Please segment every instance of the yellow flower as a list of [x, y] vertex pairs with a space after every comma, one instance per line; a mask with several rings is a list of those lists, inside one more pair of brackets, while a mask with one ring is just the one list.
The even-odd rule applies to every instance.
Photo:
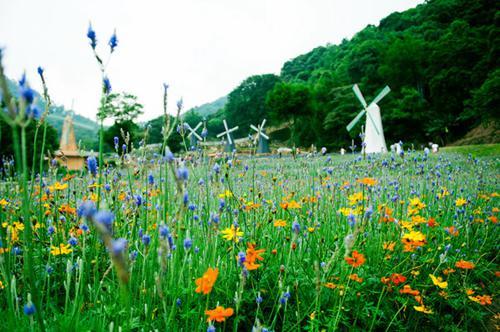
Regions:
[[228, 198], [233, 197], [233, 193], [231, 191], [227, 190], [226, 189], [224, 193], [223, 191], [223, 193], [219, 195], [219, 198]]
[[57, 182], [51, 186], [48, 186], [48, 187], [51, 192], [59, 190], [60, 191], [64, 190], [68, 188], [68, 184], [66, 183], [61, 184], [60, 182]]
[[235, 243], [239, 243], [239, 238], [243, 236], [244, 233], [243, 233], [238, 226], [236, 229], [234, 225], [231, 225], [231, 227], [221, 231], [222, 235], [223, 233], [223, 238], [227, 240], [228, 241], [234, 241]]
[[4, 288], [5, 288], [1, 280], [0, 282], [0, 290]]
[[439, 199], [441, 199], [445, 197], [450, 195], [448, 191], [444, 186], [442, 189], [441, 187], [441, 191], [437, 194], [439, 195], [437, 195]]
[[54, 256], [63, 255], [71, 253], [72, 251], [69, 244], [64, 244], [62, 243], [58, 246], [60, 247], [51, 246], [51, 254]]
[[425, 241], [426, 238], [424, 234], [418, 231], [411, 231], [410, 233], [406, 233], [403, 235], [403, 239], [405, 239], [416, 242], [421, 242]]
[[275, 227], [284, 227], [288, 224], [287, 223], [285, 220], [279, 219], [275, 221], [274, 224]]
[[421, 201], [419, 197], [415, 197], [410, 199], [410, 205], [417, 208], [421, 210], [422, 209], [426, 207], [426, 204], [422, 202]]
[[434, 285], [438, 286], [439, 288], [443, 289], [447, 288], [448, 284], [445, 280], [444, 282], [441, 277], [437, 277], [437, 279], [433, 274], [429, 274], [429, 276], [431, 279]]
[[301, 207], [301, 205], [294, 200], [293, 200], [288, 203], [288, 209], [300, 209]]
[[455, 202], [455, 205], [458, 207], [460, 207], [468, 203], [467, 202], [466, 200], [462, 198], [458, 198]]
[[0, 202], [0, 206], [4, 207], [10, 203], [5, 200], [6, 199], [1, 199]]
[[432, 309], [429, 308], [423, 305], [419, 306], [414, 306], [414, 309], [419, 312], [422, 312], [426, 314], [431, 314], [433, 313]]
[[345, 216], [350, 216], [348, 215], [352, 214], [352, 210], [351, 209], [346, 207], [343, 207], [339, 209], [338, 212]]
[[389, 242], [384, 242], [383, 247], [384, 250], [393, 251], [395, 246], [395, 242], [391, 241]]
[[14, 221], [13, 226], [17, 231], [23, 231], [24, 229], [24, 224], [19, 222], [15, 222]]
[[353, 194], [348, 197], [349, 203], [350, 205], [354, 205], [363, 200], [363, 194], [362, 192], [358, 192]]

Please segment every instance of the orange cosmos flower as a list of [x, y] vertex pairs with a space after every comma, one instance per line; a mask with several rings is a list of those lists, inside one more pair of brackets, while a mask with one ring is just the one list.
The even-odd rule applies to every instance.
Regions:
[[398, 285], [405, 282], [407, 279], [404, 275], [397, 273], [393, 273], [390, 278], [390, 280], [395, 284], [393, 285]]
[[479, 304], [480, 303], [482, 305], [491, 305], [492, 303], [492, 297], [489, 295], [481, 295], [483, 296], [478, 295], [475, 297]]
[[211, 310], [206, 310], [204, 314], [208, 315], [207, 321], [209, 322], [214, 320], [218, 322], [224, 322], [226, 318], [232, 316], [234, 312], [232, 308], [229, 308], [225, 309], [225, 308], [221, 306], [217, 306], [215, 309]]
[[369, 186], [373, 186], [377, 184], [377, 180], [376, 180], [372, 178], [367, 178], [369, 177], [361, 179], [356, 180], [356, 182]]
[[363, 280], [363, 278], [361, 278], [357, 275], [359, 274], [353, 274], [349, 276], [349, 280], [350, 279], [359, 283], [361, 283]]
[[400, 293], [403, 294], [409, 294], [415, 296], [419, 296], [420, 294], [421, 293], [417, 290], [413, 290], [410, 285], [404, 285], [403, 289], [400, 290]]
[[195, 292], [199, 293], [203, 292], [205, 295], [210, 293], [218, 276], [218, 272], [219, 272], [218, 268], [212, 269], [214, 268], [209, 267], [202, 277], [197, 279], [195, 282], [197, 286]]
[[447, 232], [455, 237], [459, 235], [459, 233], [455, 226], [451, 226], [451, 227], [444, 228], [445, 232], [446, 230]]
[[256, 250], [254, 246], [250, 243], [247, 243], [248, 247], [246, 251], [246, 258], [244, 264], [248, 271], [257, 269], [261, 266], [260, 264], [256, 264], [256, 260], [258, 260], [262, 261], [264, 258], [260, 255], [265, 252], [265, 249], [258, 249]]
[[324, 284], [324, 287], [331, 289], [335, 289], [337, 286], [337, 285], [331, 282], [327, 282], [329, 283]]
[[463, 269], [473, 269], [475, 268], [475, 264], [474, 263], [462, 260], [459, 260], [455, 265], [455, 267]]
[[429, 218], [428, 221], [427, 225], [430, 227], [434, 227], [438, 225], [435, 219], [436, 218]]
[[354, 250], [351, 257], [345, 257], [346, 262], [350, 265], [354, 267], [358, 267], [362, 265], [366, 260], [363, 254], [358, 252], [359, 251]]

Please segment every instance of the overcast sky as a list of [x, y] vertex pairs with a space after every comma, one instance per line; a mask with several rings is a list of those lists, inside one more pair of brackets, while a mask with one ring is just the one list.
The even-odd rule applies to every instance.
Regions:
[[402, 11], [423, 2], [419, 0], [166, 0], [159, 1], [105, 0], [0, 0], [0, 47], [5, 49], [4, 65], [8, 76], [18, 79], [24, 70], [32, 86], [42, 91], [35, 71], [38, 66], [45, 68], [47, 81], [52, 100], [69, 108], [74, 100], [75, 112], [94, 119], [99, 102], [100, 90], [100, 74], [86, 36], [90, 20], [97, 34], [98, 52], [106, 56], [109, 52], [108, 41], [116, 27], [119, 44], [108, 65], [108, 74], [114, 92], [125, 91], [137, 95], [145, 107], [145, 113], [139, 120], [147, 120], [162, 114], [162, 82], [169, 83], [169, 112], [174, 113], [176, 100], [183, 96], [185, 109], [212, 101], [228, 93], [247, 77], [254, 74], [279, 73], [284, 62], [321, 45], [338, 43], [344, 38], [350, 38], [368, 24], [377, 24], [382, 18], [395, 11]]

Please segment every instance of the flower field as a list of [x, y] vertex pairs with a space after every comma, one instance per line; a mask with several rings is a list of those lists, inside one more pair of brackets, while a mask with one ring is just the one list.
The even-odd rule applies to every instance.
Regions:
[[115, 157], [114, 162], [97, 169], [96, 159], [90, 157], [87, 170], [70, 174], [53, 167], [41, 178], [36, 178], [25, 187], [12, 169], [4, 168], [0, 191], [0, 286], [1, 330], [95, 330], [243, 331], [424, 330], [493, 330], [499, 323], [497, 295], [500, 272], [498, 264], [498, 219], [499, 211], [498, 160], [494, 158], [475, 158], [443, 153], [432, 156], [413, 150], [402, 158], [385, 155], [363, 158], [358, 155], [268, 158], [232, 155], [220, 158], [206, 158], [201, 152], [190, 161], [182, 161], [171, 154], [140, 155], [136, 162], [125, 153]]

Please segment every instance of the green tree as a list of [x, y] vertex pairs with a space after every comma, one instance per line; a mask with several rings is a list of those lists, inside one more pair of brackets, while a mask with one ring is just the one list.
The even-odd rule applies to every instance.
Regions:
[[[148, 128], [148, 139], [146, 143], [151, 144], [159, 144], [163, 143], [163, 134], [162, 132], [164, 124], [164, 115], [149, 121], [146, 125]], [[181, 136], [174, 131], [167, 140], [167, 144], [171, 151], [175, 153], [181, 150], [182, 148]], [[170, 116], [170, 120], [173, 122], [175, 117]]]
[[105, 105], [106, 117], [115, 119], [115, 122], [134, 121], [139, 115], [143, 114], [143, 105], [138, 102], [138, 98], [134, 95], [127, 93], [123, 92], [121, 93], [111, 93], [107, 98]]
[[292, 144], [302, 145], [303, 143], [298, 140], [299, 139], [298, 135], [302, 130], [300, 124], [304, 125], [305, 121], [300, 121], [300, 117], [307, 117], [312, 115], [311, 102], [311, 92], [307, 85], [303, 83], [287, 83], [283, 82], [275, 85], [273, 89], [268, 93], [266, 100], [266, 104], [270, 111], [271, 119], [275, 122], [291, 122], [291, 140]]
[[114, 137], [118, 137], [119, 140], [118, 145], [120, 146], [126, 143], [123, 134], [127, 135], [128, 139], [128, 150], [130, 151], [132, 147], [138, 143], [143, 137], [139, 126], [134, 122], [138, 116], [142, 114], [143, 105], [139, 103], [136, 96], [126, 93], [114, 93], [109, 95], [104, 108], [108, 118], [113, 118], [116, 122], [104, 132], [104, 140], [106, 145], [110, 150], [114, 150]]
[[[28, 143], [26, 146], [27, 149], [28, 163], [29, 168], [35, 162], [36, 165], [39, 160], [43, 137], [40, 133], [43, 129], [41, 127], [35, 143], [34, 141], [36, 127], [39, 123], [32, 120], [26, 129], [26, 140]], [[2, 157], [13, 157], [14, 153], [14, 148], [13, 144], [12, 131], [11, 127], [4, 121], [0, 118], [0, 164]], [[55, 151], [59, 148], [59, 138], [56, 130], [52, 126], [48, 124], [47, 129], [44, 155], [50, 154], [53, 156]], [[33, 162], [33, 153], [35, 144], [38, 152], [35, 160]], [[19, 131], [19, 137], [20, 135], [20, 129]]]
[[248, 133], [247, 131], [250, 124], [255, 124], [269, 117], [265, 102], [267, 93], [280, 81], [279, 77], [273, 74], [260, 75], [252, 76], [248, 78], [229, 94], [227, 103], [225, 107], [225, 114], [229, 125], [234, 126], [238, 125], [240, 128], [238, 132], [239, 135]]

